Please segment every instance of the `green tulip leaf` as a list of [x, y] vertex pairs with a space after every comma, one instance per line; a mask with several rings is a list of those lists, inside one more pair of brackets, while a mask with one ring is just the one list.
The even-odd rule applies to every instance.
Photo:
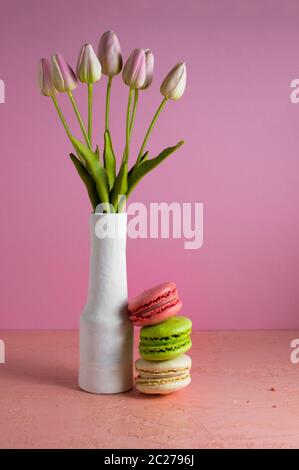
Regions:
[[130, 178], [130, 177], [138, 166], [139, 165], [148, 158], [149, 152], [147, 151], [141, 158], [139, 162], [138, 163], [136, 162], [131, 168], [128, 174], [128, 178]]
[[148, 150], [141, 158], [139, 164], [146, 160], [147, 160], [149, 154]]
[[81, 142], [73, 137], [72, 138], [72, 142], [75, 147], [77, 152], [85, 161], [87, 170], [94, 180], [96, 184], [98, 194], [102, 203], [109, 203], [109, 185], [107, 176], [106, 172], [104, 168], [101, 164], [99, 160], [97, 155], [93, 151], [88, 148]]
[[96, 184], [92, 177], [88, 172], [84, 166], [78, 159], [74, 154], [70, 154], [71, 161], [72, 161], [77, 171], [87, 190], [93, 209], [95, 210], [96, 206], [100, 203], [100, 199], [97, 192]]
[[156, 167], [179, 148], [183, 145], [184, 141], [180, 141], [176, 146], [167, 148], [162, 151], [158, 156], [152, 159], [147, 160], [147, 156], [142, 157], [142, 160], [136, 168], [132, 172], [129, 176], [128, 181], [128, 188], [127, 197], [130, 194], [142, 178], [148, 173]]
[[[126, 161], [123, 162], [121, 166], [119, 173], [115, 180], [112, 190], [110, 194], [110, 201], [112, 205], [113, 205], [116, 212], [120, 210], [119, 203], [119, 196], [125, 196], [127, 195], [128, 187], [128, 166]], [[123, 203], [123, 201], [120, 202]]]
[[104, 137], [104, 155], [103, 153], [104, 161], [104, 166], [107, 173], [109, 184], [109, 189], [111, 190], [113, 186], [116, 176], [116, 160], [115, 155], [113, 149], [110, 133], [108, 130], [105, 130]]

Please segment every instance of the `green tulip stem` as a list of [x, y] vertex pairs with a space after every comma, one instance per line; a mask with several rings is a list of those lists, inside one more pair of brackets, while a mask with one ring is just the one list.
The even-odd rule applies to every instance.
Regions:
[[132, 97], [134, 90], [130, 88], [128, 100], [127, 110], [126, 121], [126, 144], [124, 156], [124, 161], [128, 162], [129, 157], [130, 145], [130, 121], [131, 109]]
[[93, 93], [93, 85], [94, 84], [90, 83], [88, 85], [88, 138], [91, 145], [92, 147], [92, 111]]
[[138, 101], [139, 91], [137, 88], [134, 93], [134, 98], [133, 111], [130, 124], [130, 128], [129, 133], [130, 131], [130, 136], [131, 136], [134, 125], [137, 109]]
[[105, 129], [109, 131], [109, 123], [110, 105], [111, 88], [112, 82], [112, 78], [114, 77], [109, 77], [108, 80], [107, 84], [106, 99], [105, 118]]
[[58, 103], [57, 99], [55, 95], [51, 95], [53, 102], [58, 114], [60, 119], [67, 134], [71, 141], [72, 135], [69, 128], [64, 116]]
[[90, 142], [84, 126], [82, 118], [75, 101], [71, 91], [69, 91], [68, 94], [69, 97], [75, 113], [77, 118], [83, 135], [87, 145], [90, 150], [92, 150], [91, 144]]
[[149, 139], [155, 124], [159, 116], [168, 100], [169, 99], [165, 97], [160, 104], [151, 122], [146, 134], [139, 153], [138, 156], [136, 164], [139, 164], [140, 160], [142, 157], [144, 153], [145, 148]]

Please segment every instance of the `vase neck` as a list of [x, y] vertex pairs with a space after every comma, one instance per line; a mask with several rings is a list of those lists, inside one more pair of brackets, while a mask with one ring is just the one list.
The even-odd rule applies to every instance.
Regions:
[[126, 240], [127, 218], [127, 214], [92, 214], [90, 221], [90, 264], [89, 279], [88, 304], [95, 306], [101, 302], [102, 306], [106, 301], [111, 303], [111, 298], [117, 290], [119, 294], [117, 302], [120, 298], [127, 299], [126, 249]]

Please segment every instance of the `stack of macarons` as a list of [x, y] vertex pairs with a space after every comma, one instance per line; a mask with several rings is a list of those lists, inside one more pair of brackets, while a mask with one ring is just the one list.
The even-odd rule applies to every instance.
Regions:
[[185, 387], [191, 382], [190, 372], [192, 363], [190, 357], [185, 354], [192, 346], [190, 335], [192, 327], [191, 320], [183, 316], [175, 316], [182, 309], [182, 303], [174, 282], [167, 282], [145, 291], [130, 302], [128, 307], [130, 318], [134, 325], [141, 326], [139, 347], [140, 357], [135, 364], [137, 375], [136, 379], [136, 388], [141, 392], [149, 394], [167, 394]]

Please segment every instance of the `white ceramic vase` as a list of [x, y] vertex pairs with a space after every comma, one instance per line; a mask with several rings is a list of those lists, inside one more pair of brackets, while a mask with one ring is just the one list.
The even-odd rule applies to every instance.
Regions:
[[113, 394], [127, 391], [133, 386], [133, 327], [128, 318], [127, 307], [126, 241], [127, 223], [127, 214], [96, 214], [91, 215], [90, 222], [91, 244], [89, 286], [87, 303], [80, 318], [80, 350], [79, 383], [80, 388], [88, 392], [99, 394]]

